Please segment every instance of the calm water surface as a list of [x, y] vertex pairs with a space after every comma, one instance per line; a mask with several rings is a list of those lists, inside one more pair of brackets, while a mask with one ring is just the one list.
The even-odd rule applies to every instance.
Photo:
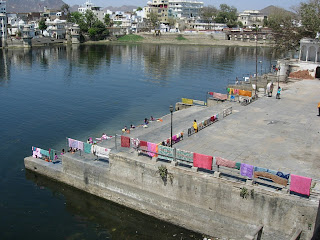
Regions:
[[[23, 157], [31, 155], [31, 145], [47, 149], [51, 148], [60, 149], [65, 148], [66, 136], [85, 141], [89, 136], [100, 137], [101, 133], [114, 134], [125, 125], [140, 124], [145, 117], [159, 117], [169, 113], [169, 104], [173, 104], [183, 97], [205, 100], [207, 91], [226, 92], [225, 88], [229, 80], [239, 79], [255, 72], [255, 48], [233, 47], [214, 47], [139, 45], [115, 45], [111, 46], [93, 46], [38, 48], [30, 50], [0, 50], [0, 101], [1, 105], [0, 120], [0, 239], [169, 239], [202, 239], [201, 235], [155, 219], [137, 212], [25, 171], [23, 161]], [[258, 48], [259, 66], [259, 72], [270, 68], [270, 53], [268, 49]]]

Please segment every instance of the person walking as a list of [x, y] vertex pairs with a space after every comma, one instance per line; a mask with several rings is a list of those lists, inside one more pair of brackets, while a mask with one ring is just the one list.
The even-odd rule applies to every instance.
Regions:
[[276, 99], [280, 99], [280, 97], [281, 89], [279, 85], [276, 97]]
[[320, 116], [320, 101], [318, 104], [318, 116]]

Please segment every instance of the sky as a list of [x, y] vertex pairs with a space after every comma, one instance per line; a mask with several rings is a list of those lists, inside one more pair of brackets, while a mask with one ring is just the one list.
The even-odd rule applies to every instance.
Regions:
[[[300, 2], [304, 2], [307, 0], [196, 0], [199, 1], [203, 1], [205, 6], [209, 5], [218, 6], [223, 3], [234, 6], [240, 11], [247, 10], [259, 10], [271, 5], [278, 6], [290, 10], [292, 6], [299, 5]], [[130, 5], [138, 6], [142, 7], [145, 6], [148, 0], [91, 0], [91, 2], [100, 7], [112, 6], [117, 7], [115, 6]], [[74, 4], [80, 5], [84, 4], [86, 0], [65, 0], [63, 1], [70, 5], [76, 5]]]

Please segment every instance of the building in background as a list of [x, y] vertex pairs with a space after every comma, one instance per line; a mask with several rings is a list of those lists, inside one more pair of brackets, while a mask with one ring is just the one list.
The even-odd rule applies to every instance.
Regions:
[[147, 2], [147, 7], [144, 7], [144, 10], [146, 18], [149, 19], [152, 13], [157, 15], [158, 20], [159, 24], [168, 24], [168, 0], [152, 0], [152, 2], [150, 1]]
[[99, 20], [103, 22], [104, 22], [104, 16], [105, 14], [103, 10], [101, 10], [101, 7], [98, 7], [93, 4], [90, 0], [88, 0], [83, 6], [78, 8], [78, 12], [83, 13], [81, 14], [85, 14], [87, 10], [89, 10], [93, 12], [94, 14], [98, 19]]
[[196, 18], [200, 17], [202, 8], [203, 8], [204, 3], [191, 0], [169, 0], [169, 8], [168, 13], [170, 18], [171, 17], [182, 19]]
[[7, 14], [6, 7], [6, 1], [4, 1], [0, 0], [0, 35], [1, 41], [0, 45], [1, 47], [6, 46], [7, 30], [7, 17], [6, 12]]
[[260, 11], [256, 10], [245, 10], [245, 11], [239, 14], [238, 17], [238, 21], [242, 23], [244, 27], [249, 27], [254, 26], [263, 27], [264, 23], [264, 20], [267, 19], [267, 16], [261, 13]]

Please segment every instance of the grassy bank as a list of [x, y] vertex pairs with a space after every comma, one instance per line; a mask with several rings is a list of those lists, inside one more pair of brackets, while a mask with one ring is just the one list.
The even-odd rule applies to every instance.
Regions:
[[127, 35], [126, 35], [119, 38], [118, 41], [123, 42], [138, 42], [143, 40], [144, 38], [142, 36], [131, 34]]

